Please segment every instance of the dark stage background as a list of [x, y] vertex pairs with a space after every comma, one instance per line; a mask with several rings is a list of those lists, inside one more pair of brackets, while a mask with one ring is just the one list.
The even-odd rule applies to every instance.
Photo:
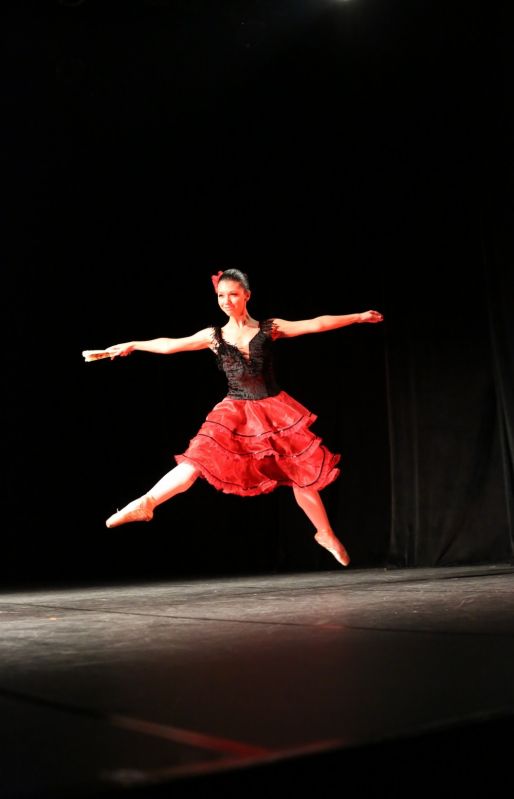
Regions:
[[512, 189], [513, 185], [512, 14], [507, 4], [356, 0], [355, 1], [72, 1], [3, 4], [3, 73], [6, 257], [3, 270], [5, 495], [1, 571], [3, 582], [74, 581], [341, 568], [313, 542], [311, 528], [287, 488], [252, 500], [219, 494], [203, 481], [157, 510], [153, 523], [106, 530], [104, 518], [151, 486], [173, 463], [226, 387], [210, 351], [164, 357], [138, 353], [127, 359], [85, 365], [80, 352], [132, 339], [185, 335], [221, 321], [209, 275], [228, 266], [242, 268], [252, 279], [252, 315], [294, 318], [380, 309], [386, 321], [277, 343], [277, 373], [282, 386], [319, 415], [314, 428], [341, 457], [341, 478], [323, 492], [334, 526], [352, 554], [354, 567], [425, 567], [511, 561], [514, 431]]

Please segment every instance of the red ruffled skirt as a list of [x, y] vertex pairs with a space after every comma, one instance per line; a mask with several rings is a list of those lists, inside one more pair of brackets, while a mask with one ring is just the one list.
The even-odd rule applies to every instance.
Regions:
[[225, 493], [249, 496], [268, 493], [280, 486], [294, 486], [320, 490], [336, 479], [341, 471], [336, 467], [341, 455], [331, 453], [322, 442], [309, 428], [318, 417], [282, 390], [275, 396], [257, 400], [239, 400], [226, 397], [213, 408], [184, 453], [174, 456], [177, 463], [188, 462], [197, 467], [204, 478], [217, 489]]

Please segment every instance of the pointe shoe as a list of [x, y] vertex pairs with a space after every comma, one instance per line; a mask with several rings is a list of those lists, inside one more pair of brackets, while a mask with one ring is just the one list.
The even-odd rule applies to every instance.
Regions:
[[153, 517], [153, 503], [149, 496], [144, 496], [126, 505], [123, 509], [110, 516], [106, 521], [106, 527], [111, 528], [116, 527], [129, 522], [135, 522], [150, 521]]
[[317, 542], [331, 553], [340, 564], [346, 567], [350, 562], [350, 558], [344, 546], [331, 531], [321, 530], [316, 533], [314, 537]]

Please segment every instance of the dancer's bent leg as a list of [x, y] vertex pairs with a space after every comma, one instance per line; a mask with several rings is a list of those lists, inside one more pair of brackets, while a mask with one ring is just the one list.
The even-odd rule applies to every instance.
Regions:
[[167, 473], [145, 494], [130, 503], [107, 519], [106, 525], [109, 529], [129, 522], [144, 521], [150, 521], [153, 517], [153, 512], [156, 507], [177, 494], [186, 491], [195, 481], [200, 473], [196, 467], [185, 461], [176, 466]]
[[317, 531], [314, 537], [317, 542], [331, 553], [340, 564], [347, 567], [350, 562], [350, 558], [344, 546], [335, 535], [331, 527], [326, 510], [318, 491], [311, 489], [294, 486], [293, 490], [295, 498], [298, 504], [313, 524]]

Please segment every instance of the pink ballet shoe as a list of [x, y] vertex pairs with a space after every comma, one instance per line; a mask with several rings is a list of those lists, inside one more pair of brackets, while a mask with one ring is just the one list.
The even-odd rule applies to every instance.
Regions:
[[144, 496], [126, 505], [122, 510], [118, 511], [109, 517], [106, 521], [106, 527], [111, 528], [116, 527], [129, 522], [135, 522], [150, 521], [153, 517], [153, 503], [149, 496]]
[[315, 534], [314, 538], [319, 544], [330, 552], [341, 565], [348, 566], [350, 562], [350, 558], [344, 546], [337, 538], [332, 531], [320, 530]]

